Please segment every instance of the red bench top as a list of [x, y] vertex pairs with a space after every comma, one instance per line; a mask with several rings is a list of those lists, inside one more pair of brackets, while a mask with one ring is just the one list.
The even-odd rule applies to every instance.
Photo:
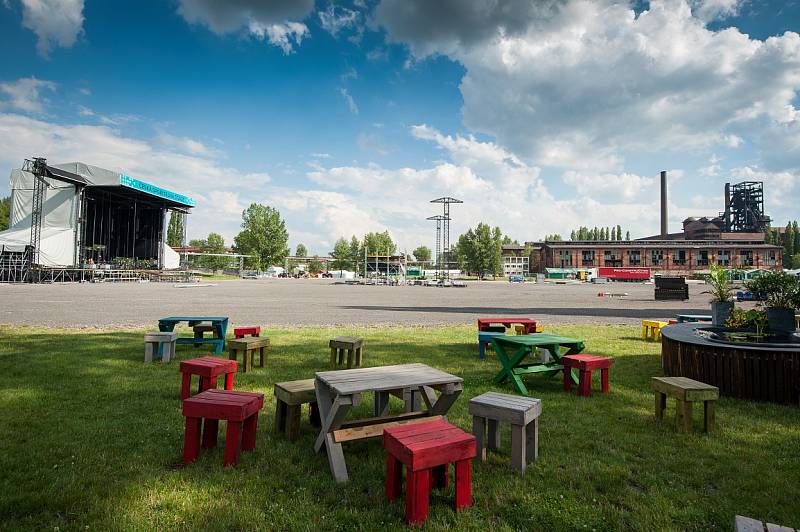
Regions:
[[207, 378], [212, 378], [225, 373], [232, 373], [237, 371], [238, 367], [238, 362], [234, 360], [223, 359], [210, 356], [205, 356], [180, 362], [179, 371], [183, 373], [188, 373]]
[[412, 471], [423, 470], [436, 466], [467, 459], [473, 459], [476, 455], [476, 442], [474, 436], [443, 420], [414, 423], [384, 429], [384, 445], [388, 452], [392, 454]]
[[199, 417], [215, 419], [222, 419], [232, 421], [243, 421], [260, 410], [263, 406], [264, 398], [263, 394], [229, 390], [210, 389], [195, 395], [183, 401], [183, 415], [187, 417]]
[[261, 326], [245, 326], [243, 327], [238, 327], [234, 328], [234, 334], [256, 334], [256, 333], [260, 334], [261, 330]]
[[560, 358], [563, 365], [569, 367], [581, 370], [588, 371], [595, 369], [603, 369], [610, 368], [612, 364], [612, 358], [588, 354], [575, 354], [573, 355], [566, 355]]

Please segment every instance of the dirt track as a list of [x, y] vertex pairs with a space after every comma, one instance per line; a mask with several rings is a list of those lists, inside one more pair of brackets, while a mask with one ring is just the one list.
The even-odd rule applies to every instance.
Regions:
[[[464, 288], [357, 286], [338, 285], [326, 280], [271, 279], [215, 282], [213, 286], [182, 288], [164, 283], [21, 285], [0, 285], [0, 323], [71, 327], [144, 326], [153, 325], [159, 317], [174, 315], [227, 315], [233, 324], [257, 324], [268, 326], [385, 325], [424, 325], [474, 322], [478, 316], [505, 315], [529, 316], [545, 323], [637, 323], [646, 318], [671, 318], [677, 313], [709, 314], [709, 296], [703, 294], [704, 285], [690, 285], [690, 300], [686, 302], [653, 301], [654, 285], [626, 283], [599, 285], [510, 284], [505, 282], [475, 282]], [[596, 296], [600, 291], [627, 292], [629, 297], [621, 299]]]

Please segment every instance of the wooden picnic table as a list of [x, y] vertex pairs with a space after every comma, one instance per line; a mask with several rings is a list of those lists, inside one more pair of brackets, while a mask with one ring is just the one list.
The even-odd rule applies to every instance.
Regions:
[[[341, 442], [365, 438], [381, 436], [384, 428], [445, 415], [462, 391], [462, 379], [458, 377], [420, 363], [319, 372], [315, 374], [315, 388], [322, 426], [314, 448], [317, 453], [325, 446], [331, 471], [337, 483], [349, 480]], [[389, 394], [402, 397], [421, 396], [427, 409], [421, 412], [412, 406], [405, 414], [389, 416]], [[361, 402], [363, 393], [374, 393], [374, 417], [350, 421], [345, 421], [348, 411]], [[407, 405], [414, 405], [416, 401], [411, 400]]]
[[703, 315], [681, 314], [676, 314], [676, 320], [678, 323], [695, 322], [712, 322], [712, 315]]
[[[497, 336], [491, 339], [497, 360], [503, 365], [501, 369], [494, 378], [494, 383], [499, 384], [508, 379], [519, 393], [528, 396], [528, 391], [520, 376], [530, 373], [547, 373], [550, 377], [565, 369], [561, 361], [562, 356], [580, 353], [585, 347], [583, 340], [543, 333], [531, 334], [533, 335], [515, 336]], [[531, 354], [534, 348], [548, 349], [553, 359], [546, 362], [523, 363], [525, 359]], [[574, 384], [578, 384], [578, 376], [571, 371], [571, 377]]]
[[488, 331], [492, 325], [501, 325], [510, 329], [513, 324], [519, 324], [525, 326], [525, 334], [536, 333], [536, 321], [529, 318], [519, 317], [492, 317], [488, 318], [478, 318], [478, 331]]
[[176, 343], [183, 344], [212, 344], [215, 348], [215, 353], [222, 353], [224, 348], [226, 334], [228, 323], [228, 317], [208, 316], [173, 316], [159, 319], [159, 330], [163, 332], [169, 332], [173, 331], [176, 325], [182, 322], [187, 322], [190, 327], [205, 322], [209, 322], [214, 329], [214, 338], [209, 338], [179, 337]]

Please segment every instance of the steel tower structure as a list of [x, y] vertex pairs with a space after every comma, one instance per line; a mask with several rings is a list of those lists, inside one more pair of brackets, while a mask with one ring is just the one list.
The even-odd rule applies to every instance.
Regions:
[[435, 256], [436, 260], [435, 261], [436, 276], [439, 280], [442, 269], [441, 267], [442, 263], [442, 235], [443, 223], [449, 220], [444, 215], [437, 215], [426, 218], [428, 220], [432, 220], [436, 222]]
[[[431, 203], [439, 203], [443, 205], [443, 210], [441, 236], [441, 243], [443, 260], [441, 261], [444, 267], [443, 274], [440, 269], [439, 274], [442, 280], [449, 279], [449, 275], [451, 258], [450, 237], [449, 231], [450, 229], [450, 205], [463, 203], [463, 201], [450, 197], [443, 197], [431, 200]], [[437, 251], [437, 269], [440, 260]], [[439, 239], [437, 237], [437, 247]]]

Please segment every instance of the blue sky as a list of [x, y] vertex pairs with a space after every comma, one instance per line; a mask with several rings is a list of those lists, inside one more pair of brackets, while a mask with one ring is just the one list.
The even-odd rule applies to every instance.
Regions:
[[[433, 227], [424, 219], [438, 211], [426, 201], [445, 194], [463, 198], [466, 204], [454, 209], [454, 233], [483, 221], [499, 226], [514, 238], [527, 241], [582, 225], [621, 225], [640, 237], [658, 230], [656, 176], [663, 168], [670, 172], [671, 227], [677, 231], [682, 217], [719, 212], [725, 181], [765, 180], [768, 212], [779, 222], [800, 217], [800, 103], [800, 3], [714, 0], [621, 3], [578, 0], [560, 2], [383, 0], [363, 2], [212, 0], [138, 1], [4, 0], [0, 12], [0, 171], [6, 172], [34, 154], [56, 163], [77, 160], [110, 168], [192, 195], [199, 201], [188, 227], [193, 238], [218, 230], [229, 241], [239, 228], [241, 210], [254, 200], [277, 207], [287, 220], [292, 245], [302, 241], [315, 253], [328, 253], [336, 237], [388, 229], [404, 249], [432, 243]], [[8, 182], [1, 180], [0, 194], [8, 193]]]

